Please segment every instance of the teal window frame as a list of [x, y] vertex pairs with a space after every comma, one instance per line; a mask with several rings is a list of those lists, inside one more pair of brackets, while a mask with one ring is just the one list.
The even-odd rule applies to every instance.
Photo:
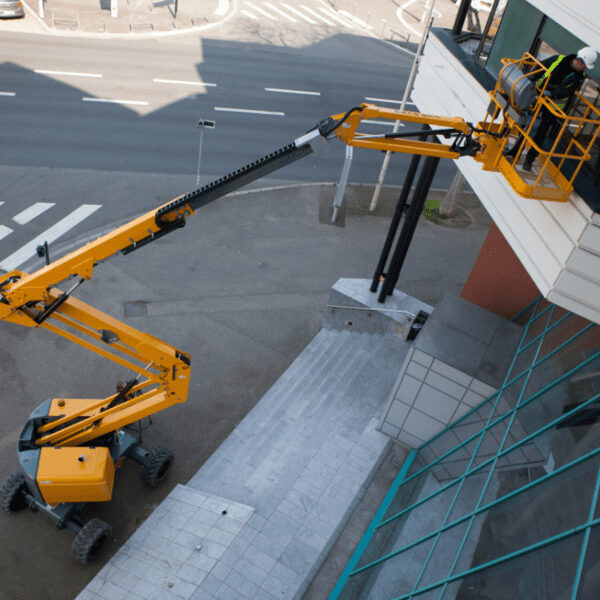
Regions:
[[[485, 495], [496, 465], [500, 459], [561, 424], [600, 400], [600, 393], [594, 393], [584, 401], [511, 444], [506, 446], [511, 426], [520, 411], [600, 357], [600, 348], [583, 360], [530, 395], [525, 394], [533, 371], [598, 325], [591, 323], [584, 325], [545, 355], [539, 356], [547, 335], [566, 323], [574, 314], [568, 311], [553, 322], [556, 306], [547, 303], [540, 297], [525, 307], [513, 320], [519, 321], [530, 312], [517, 350], [507, 371], [501, 388], [478, 406], [410, 453], [358, 546], [330, 595], [328, 600], [344, 600], [344, 589], [353, 577], [369, 570], [426, 542], [433, 540], [411, 591], [380, 600], [408, 600], [439, 589], [440, 600], [450, 584], [503, 563], [540, 550], [577, 535], [583, 535], [571, 592], [571, 600], [576, 600], [582, 577], [592, 528], [600, 525], [600, 518], [594, 518], [600, 492], [600, 466], [598, 467], [589, 509], [582, 522], [576, 526], [494, 559], [459, 572], [454, 572], [475, 519], [502, 504], [554, 479], [584, 463], [600, 456], [600, 445], [528, 483], [491, 501], [484, 502]], [[358, 566], [375, 534], [415, 509], [424, 505], [454, 487], [454, 495], [441, 522], [434, 530], [411, 541], [400, 548], [382, 555]], [[407, 505], [392, 515], [387, 514], [393, 501], [402, 488], [475, 440], [476, 444], [461, 474], [428, 495]], [[414, 472], [410, 472], [417, 458], [435, 441], [490, 403], [492, 408], [480, 429]], [[442, 534], [465, 523], [467, 525], [446, 577], [419, 587]], [[474, 474], [484, 473], [487, 468], [487, 475], [474, 508], [458, 518], [451, 519], [451, 514], [466, 479]], [[472, 465], [486, 433], [501, 422], [507, 423], [495, 454], [477, 465]], [[515, 376], [511, 376], [517, 357], [537, 343], [528, 368]], [[504, 390], [520, 386], [516, 400], [503, 414], [497, 414]], [[532, 325], [541, 323], [540, 319], [545, 319], [542, 332], [528, 339]]]

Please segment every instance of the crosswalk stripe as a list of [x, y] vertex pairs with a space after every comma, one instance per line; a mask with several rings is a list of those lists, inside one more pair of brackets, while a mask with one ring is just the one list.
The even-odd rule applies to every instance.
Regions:
[[55, 205], [54, 203], [48, 203], [38, 202], [13, 217], [12, 220], [16, 222], [21, 225], [24, 225]]
[[91, 205], [83, 204], [64, 218], [48, 229], [37, 236], [6, 258], [0, 264], [0, 268], [6, 271], [10, 271], [17, 268], [29, 259], [36, 255], [36, 250], [37, 246], [46, 242], [51, 243], [84, 220], [100, 208], [103, 205]]
[[373, 29], [373, 27], [367, 23], [363, 21], [354, 15], [350, 14], [348, 11], [344, 10], [340, 10], [339, 13], [353, 22], [366, 29], [371, 30]]
[[326, 18], [320, 15], [305, 5], [303, 5], [299, 6], [306, 11], [311, 15], [316, 18], [322, 21], [331, 26], [335, 26], [335, 23], [326, 19]]
[[254, 4], [252, 2], [244, 1], [244, 2], [247, 6], [253, 10], [274, 21], [278, 21], [278, 19]]
[[297, 16], [306, 21], [314, 25], [318, 24], [319, 23], [315, 21], [306, 16], [293, 7], [286, 3], [282, 3], [282, 5]]
[[258, 20], [258, 17], [246, 10], [242, 9], [241, 12], [243, 14], [247, 17], [256, 20]]
[[319, 10], [342, 25], [348, 28], [353, 29], [353, 25], [347, 22], [342, 19], [335, 13], [332, 10], [325, 7], [320, 7], [319, 5], [318, 10]]
[[274, 5], [270, 2], [263, 2], [264, 5], [269, 7], [269, 8], [282, 16], [291, 22], [297, 23], [298, 21]]
[[13, 231], [13, 230], [8, 227], [4, 226], [5, 225], [0, 225], [0, 240], [3, 239]]

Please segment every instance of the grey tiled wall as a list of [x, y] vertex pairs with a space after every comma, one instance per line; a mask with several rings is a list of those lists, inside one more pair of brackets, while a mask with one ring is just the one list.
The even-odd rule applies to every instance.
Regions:
[[406, 358], [382, 419], [381, 430], [394, 439], [411, 447], [418, 447], [496, 392], [494, 388], [458, 370], [413, 346]]

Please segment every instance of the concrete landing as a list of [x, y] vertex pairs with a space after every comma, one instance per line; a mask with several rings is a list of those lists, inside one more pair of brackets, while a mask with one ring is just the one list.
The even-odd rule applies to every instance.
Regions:
[[394, 295], [384, 307], [394, 318], [386, 317], [363, 292], [367, 280], [340, 280], [333, 289], [322, 329], [235, 430], [185, 486], [178, 486], [80, 594], [78, 600], [113, 600], [121, 598], [169, 599], [298, 599], [303, 595], [389, 450], [390, 439], [377, 430], [381, 413], [411, 343], [405, 341], [407, 318], [421, 304], [402, 294]]

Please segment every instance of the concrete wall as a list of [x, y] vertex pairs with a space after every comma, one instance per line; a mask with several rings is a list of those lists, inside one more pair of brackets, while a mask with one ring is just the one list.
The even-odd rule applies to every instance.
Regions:
[[[595, 322], [600, 322], [600, 215], [593, 212], [577, 194], [573, 193], [567, 203], [546, 202], [521, 198], [510, 187], [501, 174], [481, 170], [481, 165], [466, 156], [456, 163], [537, 287], [546, 298]], [[415, 83], [412, 98], [423, 113], [462, 117], [475, 124], [484, 117], [488, 102], [487, 93], [456, 57], [452, 55], [435, 35], [430, 35]], [[597, 6], [596, 3], [579, 1], [575, 6]], [[550, 4], [567, 6], [565, 2], [548, 2]], [[587, 24], [588, 31], [598, 26]], [[578, 29], [573, 29], [575, 34], [580, 35]], [[546, 2], [539, 2], [545, 8]]]

